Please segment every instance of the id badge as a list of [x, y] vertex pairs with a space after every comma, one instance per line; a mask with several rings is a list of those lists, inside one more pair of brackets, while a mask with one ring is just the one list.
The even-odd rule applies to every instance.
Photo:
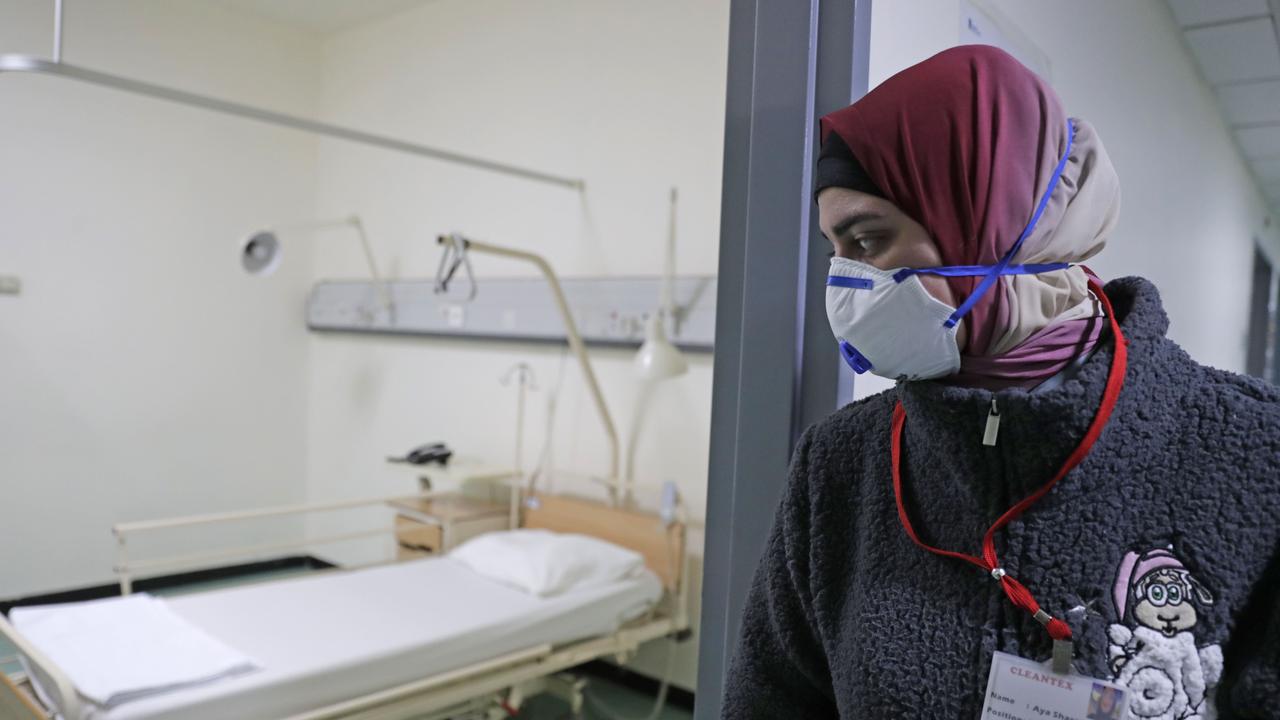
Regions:
[[1072, 673], [1066, 674], [1053, 673], [1049, 666], [1011, 654], [994, 652], [981, 717], [985, 720], [1118, 720], [1124, 718], [1129, 699], [1127, 691], [1114, 683]]

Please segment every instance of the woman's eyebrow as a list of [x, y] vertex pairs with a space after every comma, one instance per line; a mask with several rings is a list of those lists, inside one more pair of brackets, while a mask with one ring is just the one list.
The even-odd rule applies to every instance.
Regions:
[[883, 218], [881, 214], [873, 212], [861, 212], [852, 214], [846, 217], [832, 227], [832, 234], [837, 237], [841, 236], [853, 226], [860, 223]]

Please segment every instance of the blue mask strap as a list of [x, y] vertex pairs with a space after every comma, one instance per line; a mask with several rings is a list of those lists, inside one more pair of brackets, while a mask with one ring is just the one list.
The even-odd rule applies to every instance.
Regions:
[[[976, 304], [991, 287], [1001, 275], [1009, 274], [1008, 269], [1014, 256], [1019, 250], [1026, 239], [1032, 232], [1043, 213], [1070, 156], [1074, 135], [1074, 126], [1068, 117], [1066, 147], [1030, 220], [1015, 243], [997, 264], [986, 269], [984, 278], [969, 296], [944, 323], [944, 327], [951, 328], [962, 318], [969, 313]], [[916, 269], [915, 273], [930, 272], [932, 269]], [[1023, 265], [1024, 268], [1036, 266]], [[967, 275], [976, 273], [963, 273]], [[943, 275], [948, 273], [938, 272]]]
[[[994, 266], [982, 265], [972, 265], [970, 266], [947, 266], [927, 268], [904, 268], [897, 271], [891, 278], [899, 284], [912, 275], [925, 274], [953, 277], [972, 276], [985, 276]], [[1028, 264], [1010, 265], [1004, 268], [1000, 275], [1017, 275], [1046, 273], [1071, 268], [1071, 263], [1060, 262], [1058, 263]], [[874, 281], [870, 279], [835, 275], [828, 275], [827, 286], [869, 290], [874, 288]]]
[[874, 368], [870, 361], [863, 356], [853, 345], [844, 340], [840, 340], [839, 345], [841, 355], [848, 365], [853, 369], [856, 374], [862, 374]]
[[[982, 276], [990, 272], [993, 266], [983, 265], [973, 265], [971, 266], [948, 266], [929, 268], [904, 268], [896, 272], [892, 278], [898, 283], [913, 275], [926, 274], [951, 277]], [[1070, 263], [1061, 262], [1057, 263], [1007, 265], [999, 274], [1004, 276], [1013, 275], [1037, 274], [1066, 269], [1072, 267]]]
[[829, 275], [827, 281], [828, 286], [852, 288], [857, 289], [873, 289], [874, 285], [874, 281], [870, 279], [852, 277], [835, 275]]

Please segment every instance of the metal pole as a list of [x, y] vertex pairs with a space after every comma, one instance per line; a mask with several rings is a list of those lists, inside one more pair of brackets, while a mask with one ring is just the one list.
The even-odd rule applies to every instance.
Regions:
[[509, 481], [509, 529], [517, 529], [519, 525], [519, 505], [521, 490], [526, 478], [523, 468], [523, 453], [524, 421], [527, 390], [537, 388], [533, 386], [532, 368], [528, 364], [521, 362], [510, 368], [499, 381], [506, 387], [514, 376], [518, 385], [516, 420], [515, 450], [513, 467], [515, 471]]
[[631, 424], [626, 453], [623, 478], [626, 490], [622, 501], [623, 507], [632, 507], [635, 499], [635, 463], [639, 437], [649, 408], [652, 396], [656, 389], [657, 383], [651, 380], [643, 380], [638, 394], [638, 398]]
[[61, 63], [63, 60], [63, 0], [54, 0], [54, 59], [55, 63]]
[[0, 56], [0, 72], [26, 72], [64, 77], [132, 93], [326, 136], [418, 156], [427, 157], [533, 181], [562, 186], [581, 191], [586, 186], [584, 181], [475, 157], [372, 133], [308, 119], [244, 104], [114, 75], [30, 55], [10, 54]]
[[517, 529], [519, 522], [519, 495], [520, 487], [519, 483], [524, 477], [522, 465], [523, 451], [524, 418], [527, 383], [527, 371], [521, 367], [518, 378], [517, 423], [514, 467], [516, 471], [516, 476], [510, 492], [509, 523], [511, 529]]

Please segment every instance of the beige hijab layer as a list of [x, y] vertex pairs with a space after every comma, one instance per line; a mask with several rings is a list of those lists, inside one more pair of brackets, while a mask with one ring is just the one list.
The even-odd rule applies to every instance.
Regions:
[[[1088, 122], [1074, 118], [1075, 133], [1067, 164], [1032, 235], [1027, 238], [1013, 262], [1022, 264], [1058, 262], [1081, 263], [1100, 252], [1117, 221], [1120, 203], [1119, 181], [1110, 159], [1097, 134]], [[1006, 294], [1008, 315], [1004, 331], [983, 354], [989, 356], [1002, 355], [1051, 324], [1102, 316], [1102, 308], [1089, 292], [1085, 272], [1077, 266], [1066, 270], [1035, 275], [1004, 276], [996, 289]], [[1047, 158], [1039, 166], [1049, 170], [1038, 182], [1037, 196], [1045, 191], [1058, 158]]]

